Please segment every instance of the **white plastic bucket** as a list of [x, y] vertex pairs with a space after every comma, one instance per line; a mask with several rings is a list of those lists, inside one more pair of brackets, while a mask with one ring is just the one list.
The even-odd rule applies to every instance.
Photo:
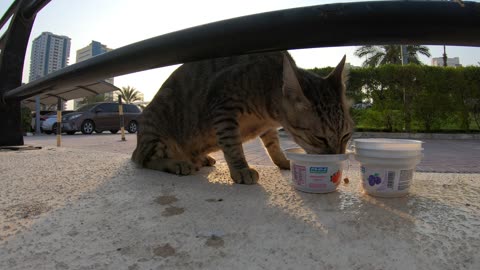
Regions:
[[371, 138], [367, 139], [354, 139], [354, 144], [355, 148], [369, 149], [386, 150], [398, 150], [402, 151], [411, 150], [422, 150], [422, 141], [415, 140], [397, 139], [372, 138]]
[[286, 156], [290, 161], [291, 169], [292, 185], [297, 189], [304, 192], [315, 193], [326, 193], [335, 191], [341, 181], [344, 162], [347, 158], [346, 154], [317, 155], [315, 154], [306, 154], [304, 150], [300, 148], [291, 148], [284, 150]]
[[355, 159], [361, 163], [362, 186], [366, 193], [372, 195], [382, 197], [399, 197], [407, 195], [413, 179], [416, 166], [419, 164], [423, 156], [422, 151], [422, 141], [393, 139], [354, 139], [355, 153]]

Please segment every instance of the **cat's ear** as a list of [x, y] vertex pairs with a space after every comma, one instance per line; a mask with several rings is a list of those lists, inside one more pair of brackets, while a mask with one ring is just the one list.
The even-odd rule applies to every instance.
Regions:
[[337, 66], [336, 67], [327, 77], [333, 80], [340, 85], [343, 90], [347, 81], [348, 77], [348, 70], [345, 65], [346, 61], [346, 55], [344, 55], [344, 56]]
[[295, 69], [290, 59], [285, 55], [283, 57], [283, 85], [282, 89], [284, 97], [288, 100], [293, 103], [294, 106], [298, 111], [306, 109], [308, 106], [308, 102], [304, 94], [296, 74]]
[[283, 57], [283, 86], [282, 88], [283, 94], [286, 98], [291, 99], [297, 99], [301, 97], [304, 97], [302, 89], [296, 74], [295, 69], [292, 64], [289, 58], [285, 55]]

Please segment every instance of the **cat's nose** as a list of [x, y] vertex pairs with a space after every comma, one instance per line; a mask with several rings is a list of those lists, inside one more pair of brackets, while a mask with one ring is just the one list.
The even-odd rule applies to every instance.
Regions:
[[322, 154], [337, 154], [337, 152], [334, 148], [328, 147], [326, 148], [325, 148]]
[[322, 148], [322, 153], [319, 154], [341, 154], [345, 153], [345, 149], [344, 149], [341, 147], [327, 147], [323, 149]]

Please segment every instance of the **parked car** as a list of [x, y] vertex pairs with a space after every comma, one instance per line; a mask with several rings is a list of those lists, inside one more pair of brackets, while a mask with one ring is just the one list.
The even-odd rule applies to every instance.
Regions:
[[[47, 119], [50, 114], [55, 112], [56, 111], [48, 110], [41, 110], [40, 113], [40, 129], [42, 125], [42, 124], [45, 119]], [[36, 128], [36, 113], [34, 110], [32, 113], [32, 119], [31, 123], [32, 129], [34, 132]], [[42, 132], [42, 129], [41, 130]]]
[[[47, 115], [47, 117], [42, 123], [41, 128], [43, 133], [50, 134], [52, 133], [56, 134], [57, 126], [57, 113], [55, 112]], [[68, 114], [69, 113], [76, 112], [72, 110], [64, 110], [66, 111], [62, 111], [62, 116], [64, 116]]]
[[[88, 104], [81, 107], [74, 112], [68, 114], [62, 117], [62, 130], [71, 135], [75, 134], [78, 130], [85, 134], [90, 134], [94, 131], [100, 133], [107, 130], [113, 133], [117, 133], [120, 129], [120, 124], [119, 107], [118, 103], [110, 102], [103, 102], [99, 103]], [[138, 118], [142, 112], [139, 106], [132, 104], [123, 104], [124, 120], [125, 129], [130, 133], [135, 133], [138, 129]]]

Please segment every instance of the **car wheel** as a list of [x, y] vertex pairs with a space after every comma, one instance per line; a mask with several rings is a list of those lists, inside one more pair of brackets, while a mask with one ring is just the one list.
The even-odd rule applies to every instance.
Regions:
[[99, 134], [103, 132], [103, 130], [95, 130], [96, 133], [100, 133]]
[[119, 131], [117, 130], [111, 130], [109, 131], [113, 134], [115, 134]]
[[138, 128], [138, 125], [136, 121], [131, 121], [128, 125], [127, 130], [129, 133], [133, 133], [137, 132]]
[[52, 131], [45, 131], [44, 130], [45, 134], [50, 135], [48, 134], [52, 134]]
[[[52, 133], [57, 134], [57, 124], [53, 124], [52, 127], [52, 131], [51, 132], [47, 131], [44, 132], [48, 134]], [[50, 133], [47, 133], [48, 132]]]
[[77, 132], [75, 131], [67, 131], [66, 133], [69, 135], [73, 135]]
[[95, 126], [93, 122], [94, 121], [89, 120], [85, 120], [81, 125], [81, 132], [84, 134], [93, 134], [91, 133], [95, 130]]

